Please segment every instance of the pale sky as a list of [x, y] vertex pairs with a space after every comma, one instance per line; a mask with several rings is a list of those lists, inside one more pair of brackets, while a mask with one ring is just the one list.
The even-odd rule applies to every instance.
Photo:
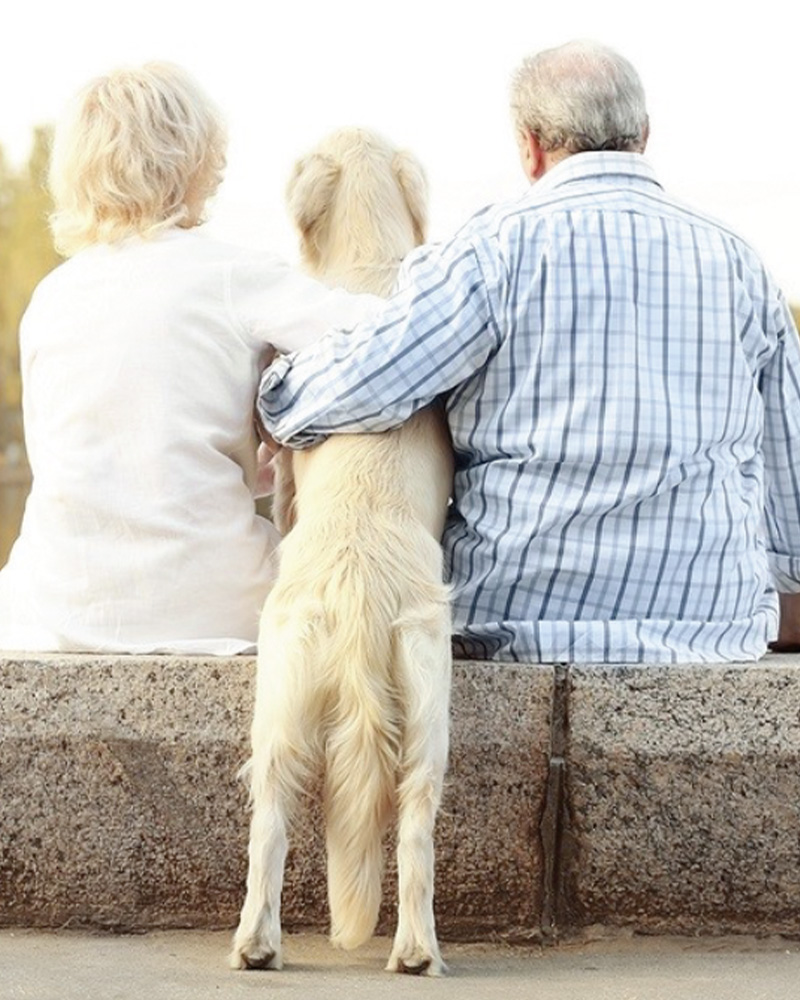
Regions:
[[119, 65], [163, 58], [191, 71], [228, 117], [230, 136], [227, 178], [211, 210], [211, 228], [223, 237], [295, 258], [294, 238], [283, 208], [283, 188], [294, 160], [328, 132], [342, 125], [369, 125], [416, 154], [427, 170], [431, 191], [431, 239], [444, 239], [482, 205], [520, 193], [524, 188], [507, 107], [509, 74], [525, 54], [576, 38], [592, 38], [615, 47], [635, 64], [644, 82], [652, 122], [648, 156], [667, 190], [731, 225], [755, 246], [790, 299], [800, 305], [800, 129], [796, 108], [800, 87], [800, 33], [787, 0], [763, 0], [745, 7], [706, 0], [675, 0], [667, 5], [628, 0], [553, 0], [536, 3], [484, 0], [476, 7], [454, 0], [404, 0], [392, 5], [363, 0], [287, 4], [233, 0], [210, 4], [149, 0], [123, 5], [97, 0], [72, 0], [57, 7], [32, 0], [4, 12], [0, 89], [0, 143], [16, 162], [26, 155], [33, 125], [54, 120], [69, 96], [91, 77]]

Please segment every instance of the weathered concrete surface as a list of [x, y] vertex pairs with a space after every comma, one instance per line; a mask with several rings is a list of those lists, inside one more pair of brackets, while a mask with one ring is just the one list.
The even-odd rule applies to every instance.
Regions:
[[[244, 891], [248, 815], [245, 790], [235, 776], [247, 757], [254, 674], [253, 658], [22, 656], [0, 659], [0, 923], [32, 926], [90, 925], [119, 928], [228, 926], [235, 921]], [[537, 832], [544, 801], [550, 733], [552, 669], [457, 663], [454, 672], [451, 766], [437, 834], [437, 916], [442, 934], [474, 936], [497, 931], [518, 935], [537, 930], [541, 900], [542, 862]], [[283, 915], [287, 926], [324, 927], [327, 921], [322, 840], [317, 809], [300, 816], [288, 864]], [[391, 928], [395, 883], [388, 877], [383, 926]]]
[[451, 716], [451, 760], [436, 835], [436, 879], [437, 920], [440, 933], [457, 937], [496, 932], [516, 937], [538, 935], [541, 917], [544, 861], [539, 831], [546, 797], [552, 702], [552, 668], [473, 663], [455, 663]]
[[186, 662], [171, 658], [53, 656], [2, 662], [2, 738], [0, 742], [0, 878], [3, 922], [47, 926], [67, 923], [127, 927], [170, 925], [220, 925], [229, 921], [239, 895], [246, 838], [246, 794], [235, 775], [247, 756], [252, 660]]
[[800, 657], [770, 656], [760, 663], [744, 666], [574, 667], [569, 670], [569, 710], [566, 793], [570, 830], [563, 846], [565, 875], [559, 918], [563, 927], [599, 923], [663, 932], [777, 931], [800, 934]]

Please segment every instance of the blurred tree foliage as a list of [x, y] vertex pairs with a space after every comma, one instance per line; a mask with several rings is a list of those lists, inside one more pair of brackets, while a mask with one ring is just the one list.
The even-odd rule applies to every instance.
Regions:
[[49, 130], [45, 128], [35, 129], [31, 151], [27, 164], [19, 170], [13, 171], [0, 147], [0, 452], [13, 440], [21, 440], [21, 431], [19, 418], [20, 392], [18, 337], [19, 322], [35, 286], [61, 259], [54, 249], [47, 224], [51, 203], [45, 184], [49, 143]]

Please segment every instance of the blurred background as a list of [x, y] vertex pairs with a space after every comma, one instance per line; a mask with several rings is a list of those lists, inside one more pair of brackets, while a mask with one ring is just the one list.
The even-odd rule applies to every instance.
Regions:
[[90, 78], [115, 67], [159, 58], [178, 63], [193, 73], [226, 115], [230, 136], [227, 176], [212, 207], [208, 229], [221, 238], [295, 258], [295, 240], [283, 207], [283, 188], [295, 160], [331, 129], [352, 124], [373, 127], [412, 150], [426, 167], [430, 184], [432, 241], [445, 238], [483, 205], [524, 191], [507, 104], [509, 75], [526, 54], [582, 36], [614, 46], [635, 64], [644, 81], [652, 123], [647, 155], [668, 191], [732, 226], [758, 250], [792, 303], [800, 306], [800, 271], [797, 246], [800, 229], [800, 129], [796, 128], [797, 34], [791, 7], [782, 0], [764, 0], [747, 11], [684, 0], [654, 8], [635, 0], [571, 0], [570, 4], [532, 6], [516, 0], [495, 0], [470, 12], [459, 0], [407, 0], [390, 8], [368, 0], [255, 5], [246, 0], [228, 0], [222, 7], [189, 5], [183, 0], [138, 0], [121, 21], [104, 0], [73, 0], [56, 8], [16, 4], [3, 15], [4, 52], [0, 65], [0, 567], [16, 535], [30, 478], [24, 451], [18, 360], [18, 322], [36, 282], [59, 262], [47, 231], [48, 197], [43, 185], [49, 129], [70, 96]]
[[18, 530], [24, 504], [30, 485], [30, 474], [26, 460], [20, 404], [21, 390], [19, 370], [18, 329], [20, 317], [37, 282], [60, 261], [51, 243], [46, 222], [50, 201], [42, 183], [47, 162], [48, 132], [43, 128], [35, 131], [28, 161], [18, 169], [11, 168], [0, 148], [0, 566], [4, 564]]

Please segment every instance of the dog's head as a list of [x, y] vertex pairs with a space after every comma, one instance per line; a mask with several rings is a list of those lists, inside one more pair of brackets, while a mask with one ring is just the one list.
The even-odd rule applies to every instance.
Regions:
[[348, 128], [335, 132], [295, 165], [286, 190], [289, 212], [300, 234], [302, 255], [310, 270], [324, 274], [333, 264], [340, 271], [345, 269], [344, 259], [349, 258], [351, 266], [358, 256], [364, 266], [391, 258], [401, 259], [413, 246], [424, 242], [427, 228], [427, 183], [421, 166], [411, 154], [394, 148], [381, 137], [366, 129]]

